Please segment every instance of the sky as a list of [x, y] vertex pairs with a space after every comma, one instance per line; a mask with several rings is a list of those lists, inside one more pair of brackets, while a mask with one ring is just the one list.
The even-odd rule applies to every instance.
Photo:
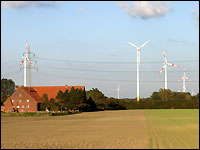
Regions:
[[186, 82], [186, 90], [195, 94], [199, 92], [199, 1], [168, 2], [146, 1], [125, 1], [121, 2], [109, 1], [89, 1], [85, 2], [75, 1], [44, 2], [40, 1], [1, 1], [1, 78], [12, 79], [16, 85], [23, 85], [23, 65], [19, 65], [22, 60], [22, 56], [26, 49], [26, 39], [30, 45], [31, 52], [35, 53], [36, 66], [38, 69], [38, 73], [35, 68], [32, 71], [32, 86], [62, 86], [66, 85], [73, 86], [84, 85], [86, 91], [96, 87], [108, 97], [113, 97], [117, 98], [117, 88], [120, 84], [120, 98], [136, 98], [137, 54], [136, 49], [127, 43], [128, 40], [138, 46], [142, 45], [145, 41], [150, 40], [148, 44], [141, 49], [140, 58], [141, 62], [140, 67], [140, 97], [149, 97], [154, 91], [158, 91], [164, 87], [164, 79], [166, 73], [162, 72], [159, 77], [159, 72], [163, 66], [164, 58], [162, 54], [162, 47], [168, 62], [181, 66], [177, 68], [169, 65], [167, 69], [168, 81], [168, 88], [173, 91], [183, 91], [183, 83], [178, 81], [183, 75], [183, 65], [186, 69], [186, 76], [191, 78], [192, 82]]

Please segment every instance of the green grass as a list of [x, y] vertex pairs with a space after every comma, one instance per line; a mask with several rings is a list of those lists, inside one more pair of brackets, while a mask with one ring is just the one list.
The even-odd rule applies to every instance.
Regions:
[[155, 110], [144, 110], [146, 117], [148, 130], [149, 138], [149, 147], [150, 149], [154, 148], [179, 149], [194, 149], [192, 148], [198, 149], [199, 147], [199, 109], [159, 109]]

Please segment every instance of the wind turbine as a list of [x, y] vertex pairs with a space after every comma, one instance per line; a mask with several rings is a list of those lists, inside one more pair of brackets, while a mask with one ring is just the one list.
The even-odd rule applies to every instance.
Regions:
[[191, 95], [194, 96], [194, 90], [192, 88], [192, 92]]
[[183, 80], [183, 92], [186, 92], [186, 81], [185, 83], [186, 79], [190, 81], [191, 81], [191, 79], [187, 77], [186, 77], [185, 73], [186, 75], [186, 70], [184, 66], [183, 67], [183, 73], [184, 71], [183, 77], [180, 78], [179, 81]]
[[165, 89], [167, 89], [167, 65], [171, 66], [180, 67], [178, 65], [172, 64], [167, 62], [166, 56], [163, 50], [164, 49], [162, 49], [164, 60], [165, 58], [165, 62], [163, 63], [164, 65], [161, 70], [159, 74], [160, 75], [165, 68]]
[[137, 102], [139, 102], [139, 72], [140, 58], [140, 49], [146, 45], [149, 41], [148, 39], [144, 44], [139, 47], [134, 44], [130, 42], [127, 42], [127, 43], [136, 48], [137, 52]]
[[117, 89], [118, 99], [120, 99], [120, 84], [118, 84], [118, 89], [117, 87], [116, 91]]

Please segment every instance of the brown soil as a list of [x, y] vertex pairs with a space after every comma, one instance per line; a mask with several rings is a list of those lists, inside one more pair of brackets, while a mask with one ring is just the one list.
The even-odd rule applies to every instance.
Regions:
[[114, 111], [92, 112], [65, 116], [45, 117], [1, 117], [1, 148], [22, 149], [35, 148], [40, 149], [47, 148], [49, 149], [54, 148], [58, 149], [59, 148], [68, 149], [66, 148], [75, 149], [115, 149], [143, 149], [148, 148], [148, 139], [146, 121], [143, 111], [132, 110]]

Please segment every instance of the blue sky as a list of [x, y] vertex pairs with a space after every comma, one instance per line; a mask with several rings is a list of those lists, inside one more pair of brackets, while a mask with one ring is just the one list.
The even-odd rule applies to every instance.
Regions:
[[[159, 77], [158, 74], [162, 67], [163, 58], [161, 49], [163, 48], [169, 62], [186, 67], [186, 76], [190, 77], [193, 82], [187, 82], [187, 91], [197, 93], [199, 90], [199, 1], [187, 2], [114, 2], [34, 2], [29, 1], [17, 3], [17, 2], [2, 2], [1, 13], [1, 78], [8, 78], [14, 80], [17, 85], [23, 85], [23, 69], [20, 73], [19, 65], [23, 52], [25, 52], [25, 42], [28, 40], [32, 52], [36, 54], [37, 65], [39, 72], [33, 70], [32, 81], [32, 86], [63, 85], [85, 85], [86, 89], [97, 88], [107, 96], [117, 97], [117, 93], [116, 89], [119, 82], [121, 87], [120, 97], [136, 98], [136, 62], [136, 49], [125, 42], [130, 41], [139, 46], [147, 40], [151, 40], [145, 47], [141, 49], [140, 82], [140, 93], [141, 97], [147, 97], [151, 95], [153, 91], [157, 91], [161, 88], [164, 88], [164, 71]], [[176, 81], [183, 76], [182, 67], [176, 68], [168, 66], [168, 88], [174, 91], [182, 90], [182, 82], [170, 82]], [[124, 64], [122, 63], [85, 63], [88, 62], [133, 62]], [[42, 58], [54, 59], [58, 61], [50, 61]], [[82, 63], [72, 61], [83, 61]]]

